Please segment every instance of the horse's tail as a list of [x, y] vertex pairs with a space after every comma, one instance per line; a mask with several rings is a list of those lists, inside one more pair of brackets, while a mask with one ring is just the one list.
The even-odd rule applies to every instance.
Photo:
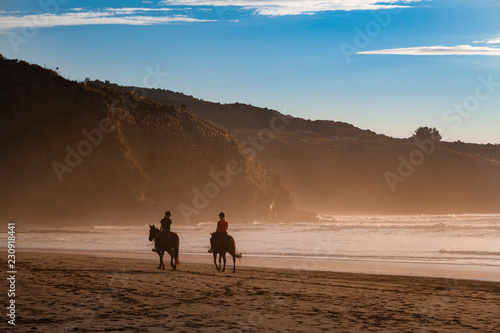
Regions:
[[236, 245], [233, 237], [229, 236], [230, 237], [228, 246], [230, 254], [239, 259], [243, 258], [241, 253], [236, 253]]

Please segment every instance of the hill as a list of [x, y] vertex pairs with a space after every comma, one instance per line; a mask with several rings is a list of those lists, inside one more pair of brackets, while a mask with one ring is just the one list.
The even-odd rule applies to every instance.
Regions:
[[279, 176], [264, 165], [251, 158], [236, 138], [220, 126], [191, 114], [182, 108], [162, 104], [149, 98], [142, 98], [136, 94], [88, 83], [80, 83], [64, 79], [54, 72], [22, 61], [0, 58], [0, 122], [1, 156], [0, 173], [2, 180], [0, 211], [2, 219], [13, 219], [30, 224], [72, 225], [77, 224], [151, 223], [159, 221], [167, 209], [172, 210], [174, 223], [216, 220], [220, 211], [225, 211], [231, 220], [286, 219], [293, 213], [293, 201], [289, 192], [283, 185]]
[[166, 90], [115, 86], [119, 88], [153, 98], [162, 103], [186, 107], [192, 113], [222, 126], [239, 139], [255, 159], [265, 164], [282, 177], [284, 184], [292, 193], [298, 206], [321, 213], [338, 214], [371, 214], [500, 213], [500, 145], [483, 145], [462, 143], [417, 141], [410, 139], [396, 139], [358, 128], [346, 123], [330, 121], [312, 121], [283, 115], [277, 111], [240, 104], [224, 104], [209, 102]]

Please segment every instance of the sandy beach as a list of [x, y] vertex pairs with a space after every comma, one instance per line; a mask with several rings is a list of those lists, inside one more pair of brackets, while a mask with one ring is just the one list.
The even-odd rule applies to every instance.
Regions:
[[[86, 255], [21, 251], [17, 253], [16, 264], [15, 299], [16, 308], [15, 327], [8, 324], [9, 317], [5, 316], [0, 325], [0, 331], [25, 332], [288, 332], [475, 332], [498, 332], [500, 328], [500, 283], [474, 280], [364, 274], [249, 267], [238, 266], [235, 274], [231, 273], [232, 263], [228, 261], [226, 272], [217, 272], [210, 262], [206, 264], [183, 262], [177, 270], [157, 270], [157, 261]], [[3, 305], [8, 304], [7, 292], [2, 292]]]

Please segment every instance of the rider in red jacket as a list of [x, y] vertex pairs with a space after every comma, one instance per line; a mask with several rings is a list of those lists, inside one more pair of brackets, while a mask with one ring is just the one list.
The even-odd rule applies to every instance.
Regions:
[[217, 227], [216, 232], [218, 233], [222, 233], [227, 234], [228, 230], [228, 222], [225, 218], [225, 215], [222, 211], [219, 215], [220, 220], [217, 223]]
[[213, 252], [213, 246], [216, 240], [223, 235], [227, 235], [228, 233], [228, 222], [225, 218], [225, 215], [222, 211], [219, 215], [220, 220], [217, 222], [217, 226], [216, 231], [212, 236], [210, 240], [211, 246], [212, 247], [208, 250], [209, 254]]

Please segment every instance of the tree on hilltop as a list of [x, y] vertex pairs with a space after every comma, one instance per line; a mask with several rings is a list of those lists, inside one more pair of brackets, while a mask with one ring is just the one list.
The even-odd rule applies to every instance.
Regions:
[[438, 130], [436, 128], [424, 127], [420, 127], [416, 129], [411, 138], [414, 139], [416, 138], [420, 140], [424, 140], [429, 138], [436, 142], [437, 142], [441, 141], [442, 137]]

